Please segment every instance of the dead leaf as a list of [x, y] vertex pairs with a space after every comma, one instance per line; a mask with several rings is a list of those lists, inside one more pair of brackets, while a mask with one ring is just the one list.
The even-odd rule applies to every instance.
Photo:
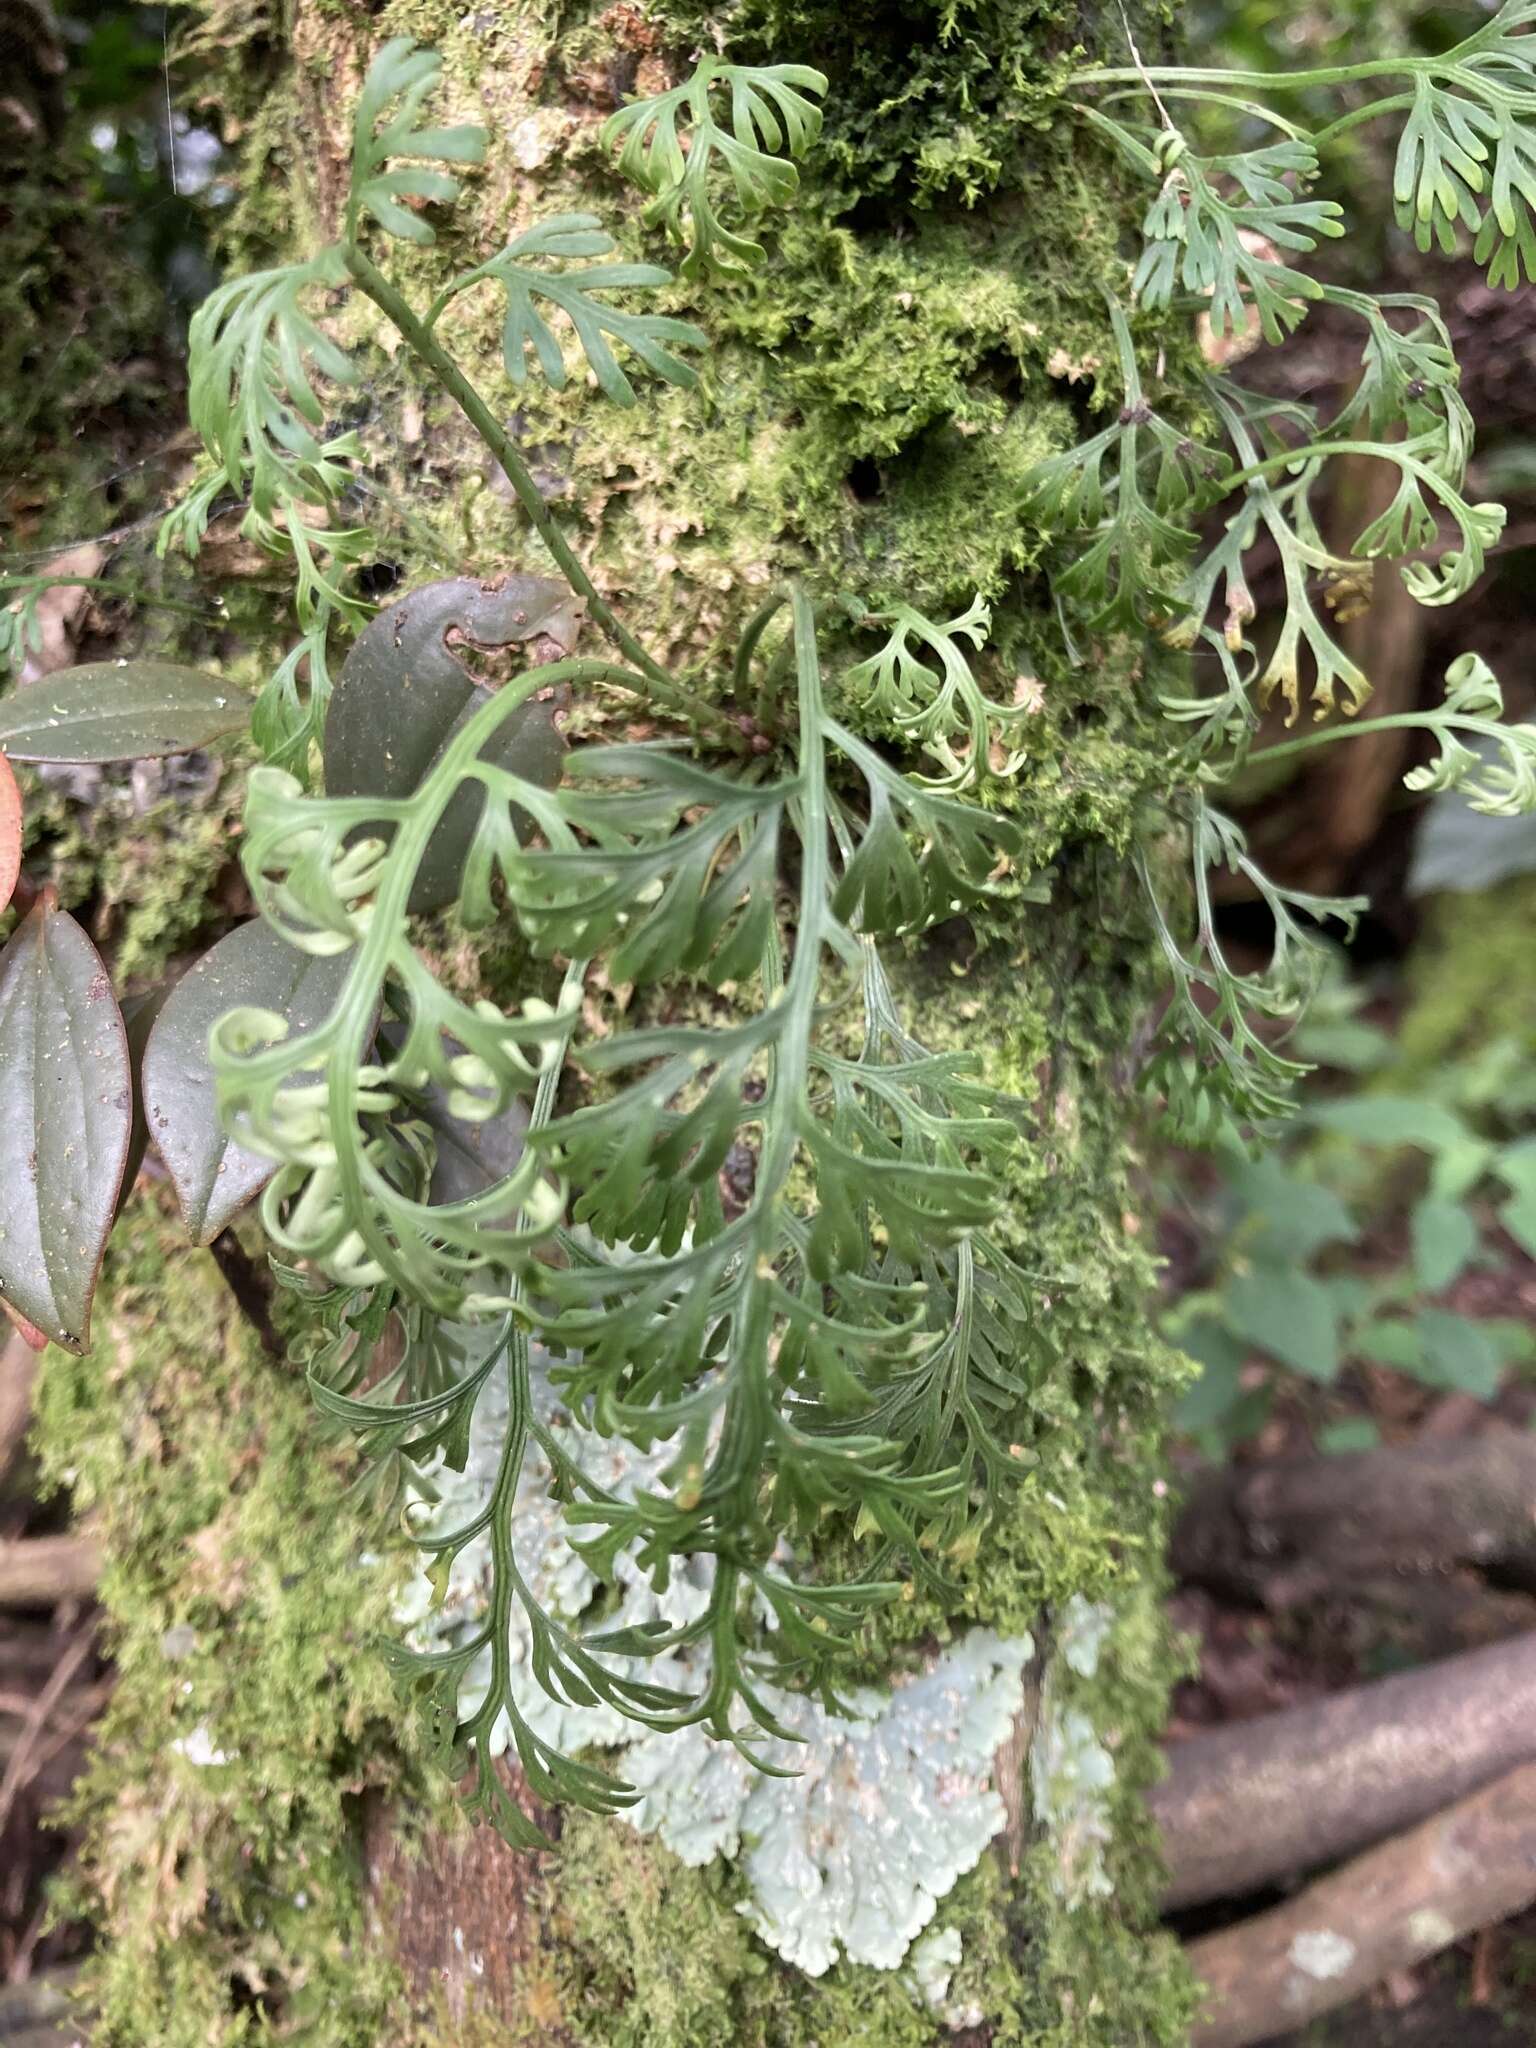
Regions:
[[22, 810], [20, 794], [7, 758], [0, 752], [0, 911], [4, 911], [13, 895], [20, 870], [22, 838]]

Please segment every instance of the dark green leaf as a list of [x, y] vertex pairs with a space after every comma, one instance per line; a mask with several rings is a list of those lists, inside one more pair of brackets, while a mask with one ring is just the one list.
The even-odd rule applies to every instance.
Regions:
[[1426, 1293], [1438, 1293], [1449, 1287], [1462, 1271], [1478, 1246], [1479, 1234], [1475, 1220], [1461, 1204], [1430, 1197], [1416, 1205], [1411, 1220], [1414, 1266], [1418, 1286]]
[[1353, 1242], [1359, 1234], [1350, 1210], [1332, 1189], [1289, 1173], [1271, 1154], [1252, 1162], [1234, 1149], [1224, 1163], [1224, 1174], [1232, 1191], [1247, 1211], [1243, 1240], [1246, 1249], [1262, 1263], [1307, 1262], [1316, 1251], [1333, 1242]]
[[1325, 1285], [1288, 1267], [1256, 1265], [1230, 1279], [1223, 1293], [1223, 1308], [1231, 1328], [1246, 1341], [1308, 1377], [1328, 1384], [1336, 1378], [1340, 1366], [1336, 1306]]
[[1536, 1140], [1526, 1139], [1508, 1148], [1499, 1157], [1493, 1171], [1511, 1189], [1511, 1197], [1499, 1210], [1499, 1221], [1525, 1251], [1536, 1259]]
[[14, 761], [95, 763], [160, 756], [191, 751], [245, 727], [250, 706], [239, 690], [219, 679], [182, 666], [154, 661], [106, 662], [64, 670], [17, 690], [0, 705], [0, 746]]
[[1194, 1433], [1220, 1423], [1238, 1401], [1242, 1393], [1241, 1372], [1246, 1356], [1246, 1350], [1221, 1323], [1211, 1317], [1201, 1317], [1177, 1335], [1178, 1346], [1201, 1365], [1200, 1377], [1180, 1396], [1173, 1413], [1176, 1428]]
[[[450, 646], [449, 635], [474, 648], [493, 650], [529, 642], [531, 661], [558, 659], [573, 648], [581, 623], [581, 603], [563, 583], [536, 577], [509, 577], [493, 588], [468, 579], [449, 579], [424, 586], [390, 606], [362, 633], [343, 666], [330, 703], [324, 745], [328, 795], [404, 796], [415, 790], [452, 737], [494, 694], [472, 676]], [[419, 913], [453, 900], [485, 798], [479, 785], [466, 784], [432, 839], [419, 869], [410, 907]], [[564, 749], [551, 704], [531, 701], [501, 727], [485, 758], [542, 787], [553, 787], [559, 780]]]
[[20, 1313], [54, 1340], [78, 1352], [87, 1346], [92, 1299], [127, 1157], [131, 1120], [131, 1084], [124, 1026], [104, 964], [90, 940], [48, 891], [0, 955], [0, 1267], [0, 1290]]
[[295, 950], [264, 922], [255, 919], [231, 932], [198, 961], [169, 995], [149, 1037], [143, 1064], [143, 1091], [151, 1136], [169, 1171], [189, 1234], [199, 1245], [211, 1242], [271, 1177], [275, 1164], [235, 1144], [225, 1132], [218, 1117], [215, 1078], [209, 1057], [209, 1035], [216, 1020], [235, 1007], [252, 1006], [287, 1018], [295, 1037], [318, 1023], [334, 1004], [351, 964], [350, 954], [315, 956]]

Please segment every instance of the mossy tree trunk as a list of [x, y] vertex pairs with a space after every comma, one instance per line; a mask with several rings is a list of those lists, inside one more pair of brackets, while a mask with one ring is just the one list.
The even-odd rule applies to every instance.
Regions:
[[[701, 45], [747, 60], [815, 63], [831, 76], [826, 132], [756, 278], [672, 295], [712, 336], [700, 392], [647, 389], [632, 413], [584, 388], [507, 387], [492, 304], [469, 299], [441, 333], [506, 418], [602, 592], [647, 643], [711, 687], [713, 657], [766, 584], [795, 567], [820, 591], [952, 615], [979, 593], [993, 605], [992, 676], [1037, 709], [1011, 796], [1051, 902], [981, 929], [946, 927], [903, 965], [903, 993], [928, 1044], [976, 1046], [1029, 1113], [1006, 1231], [1042, 1290], [1016, 1438], [1028, 1475], [1012, 1511], [953, 1563], [954, 1594], [913, 1599], [871, 1633], [867, 1677], [972, 1623], [1034, 1638], [1059, 1748], [1028, 1779], [1029, 1715], [997, 1765], [1008, 1829], [940, 1909], [963, 1943], [944, 2018], [905, 1974], [842, 1963], [814, 1982], [770, 1956], [737, 1913], [741, 1882], [729, 1862], [694, 1871], [619, 1824], [568, 1816], [558, 1848], [539, 1858], [453, 1837], [397, 1745], [377, 1669], [355, 1637], [387, 1607], [387, 1589], [337, 1595], [334, 1557], [385, 1541], [362, 1507], [335, 1521], [336, 1471], [299, 1430], [300, 1390], [236, 1338], [204, 1372], [210, 1310], [177, 1260], [174, 1285], [146, 1278], [148, 1222], [120, 1257], [107, 1373], [55, 1361], [45, 1431], [53, 1460], [103, 1501], [125, 1675], [109, 1749], [86, 1796], [91, 1842], [85, 1881], [110, 1940], [99, 1981], [110, 2042], [225, 2041], [247, 2022], [319, 2048], [362, 2040], [574, 2041], [656, 2048], [942, 2039], [1122, 2047], [1182, 2040], [1188, 1999], [1171, 1947], [1151, 1929], [1157, 1878], [1140, 1804], [1173, 1657], [1160, 1620], [1161, 1418], [1182, 1369], [1151, 1334], [1152, 1261], [1135, 1216], [1131, 1055], [1149, 997], [1148, 950], [1126, 885], [1126, 847], [1166, 782], [1168, 750], [1142, 648], [1064, 645], [1018, 485], [1041, 455], [1073, 438], [1110, 339], [1102, 289], [1123, 284], [1126, 208], [1110, 162], [1050, 97], [1073, 52], [1124, 41], [1119, 5], [749, 0], [720, 15], [682, 0], [589, 13], [502, 0], [289, 0], [285, 10], [198, 0], [191, 88], [239, 114], [241, 165], [230, 243], [237, 258], [302, 250], [335, 223], [353, 92], [371, 49], [408, 32], [446, 56], [445, 116], [486, 120], [490, 159], [435, 247], [405, 252], [396, 275], [419, 298], [540, 214], [595, 211], [637, 252], [646, 242], [597, 134], [620, 97], [670, 84]], [[403, 586], [434, 574], [547, 568], [485, 452], [360, 312], [347, 315], [374, 368], [358, 421], [377, 466], [367, 509]], [[176, 1712], [179, 1684], [213, 1689], [197, 1726], [223, 1763], [155, 1754], [157, 1711]], [[1103, 1652], [1058, 1656], [1059, 1623], [1075, 1597], [1104, 1611]], [[207, 1479], [207, 1502], [166, 1522], [167, 1449]], [[179, 1885], [176, 1929], [155, 1927], [150, 1874], [171, 1842]], [[291, 1565], [292, 1529], [326, 1524], [332, 1583]], [[259, 1455], [200, 1411], [233, 1383]], [[1115, 1766], [1112, 1786], [1073, 1770], [1072, 1745]], [[170, 1304], [151, 1340], [135, 1317], [155, 1285]], [[353, 1609], [347, 1643], [326, 1641], [340, 1605]], [[182, 2005], [158, 1983], [174, 1950]]]

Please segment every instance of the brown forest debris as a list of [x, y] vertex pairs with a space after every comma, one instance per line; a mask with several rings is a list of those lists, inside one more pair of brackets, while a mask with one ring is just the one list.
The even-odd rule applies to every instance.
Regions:
[[1390, 1975], [1438, 1953], [1466, 1934], [1494, 1924], [1536, 1901], [1536, 1764], [1526, 1764], [1342, 1867], [1281, 1906], [1193, 1943], [1187, 1953], [1193, 1971], [1209, 1988], [1204, 2014], [1194, 2029], [1191, 2048], [1244, 2048], [1341, 2006]]

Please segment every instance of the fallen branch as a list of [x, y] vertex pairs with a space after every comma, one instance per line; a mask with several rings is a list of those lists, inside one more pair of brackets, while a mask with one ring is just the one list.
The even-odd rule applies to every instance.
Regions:
[[1209, 1988], [1203, 2016], [1193, 2030], [1192, 2048], [1247, 2048], [1343, 2005], [1391, 1974], [1438, 1953], [1463, 1936], [1506, 1919], [1536, 1901], [1536, 1764], [1527, 1764], [1499, 1778], [1406, 1833], [1391, 1838], [1275, 1909], [1194, 1942], [1186, 1952], [1194, 1974]]
[[1536, 1591], [1536, 1434], [1500, 1426], [1469, 1437], [1328, 1457], [1268, 1461], [1207, 1471], [1194, 1483], [1176, 1526], [1170, 1559], [1177, 1577], [1275, 1608], [1297, 1605], [1348, 1581], [1394, 1570], [1428, 1572], [1466, 1563], [1496, 1569], [1500, 1583]]
[[1168, 1750], [1170, 1774], [1150, 1798], [1171, 1879], [1164, 1905], [1175, 1907], [1251, 1892], [1269, 1881], [1311, 1870], [1413, 1823], [1517, 1766], [1536, 1760], [1536, 1632], [1291, 1709], [1188, 1738]]
[[98, 1584], [102, 1562], [101, 1547], [96, 1537], [87, 1531], [75, 1531], [60, 1535], [29, 1538], [0, 1544], [0, 1608], [52, 1607], [66, 1600], [92, 1597]]

